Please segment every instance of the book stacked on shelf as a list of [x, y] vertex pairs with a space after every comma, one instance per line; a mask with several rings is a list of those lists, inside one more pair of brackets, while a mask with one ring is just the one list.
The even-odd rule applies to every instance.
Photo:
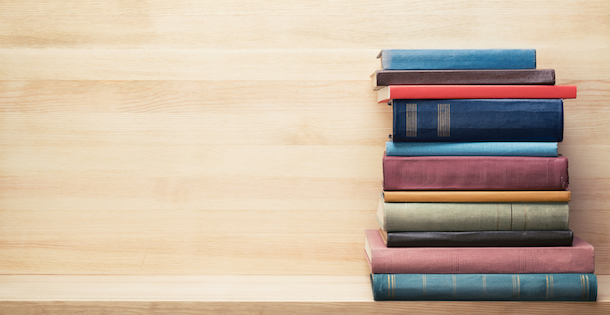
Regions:
[[371, 77], [380, 102], [393, 106], [393, 132], [383, 157], [383, 188], [377, 214], [380, 230], [365, 230], [365, 252], [371, 271], [374, 300], [466, 300], [595, 301], [597, 293], [593, 246], [573, 235], [569, 227], [568, 159], [557, 154], [557, 144], [563, 140], [563, 99], [576, 98], [576, 86], [555, 85], [555, 70], [536, 69], [536, 50], [495, 49], [491, 50], [383, 50], [380, 54], [382, 68]]

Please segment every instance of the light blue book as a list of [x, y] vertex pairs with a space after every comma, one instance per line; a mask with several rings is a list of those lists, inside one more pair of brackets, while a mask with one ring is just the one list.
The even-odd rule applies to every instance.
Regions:
[[411, 50], [405, 49], [383, 49], [378, 56], [381, 60], [382, 70], [433, 70], [460, 69], [464, 70], [485, 69], [536, 69], [536, 51], [533, 49], [415, 49]]
[[386, 155], [389, 156], [529, 156], [552, 157], [558, 156], [557, 149], [557, 142], [398, 142], [388, 141], [386, 144]]
[[597, 280], [595, 274], [574, 274], [566, 273], [564, 274], [371, 274], [371, 278], [374, 300], [378, 301], [387, 300], [425, 300], [448, 301], [454, 300], [471, 301], [596, 301], [597, 293]]

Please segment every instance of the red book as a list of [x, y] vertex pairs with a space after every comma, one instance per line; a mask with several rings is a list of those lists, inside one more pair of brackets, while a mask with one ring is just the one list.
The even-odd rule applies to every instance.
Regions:
[[573, 246], [531, 247], [393, 247], [387, 248], [378, 230], [365, 230], [365, 251], [372, 274], [382, 273], [397, 274], [404, 273], [427, 274], [512, 274], [535, 273], [594, 273], [594, 248], [582, 239], [574, 237]]
[[494, 156], [389, 156], [383, 155], [383, 190], [568, 190], [568, 161], [566, 157]]
[[497, 99], [501, 98], [516, 99], [559, 99], [576, 98], [576, 86], [558, 85], [391, 85], [378, 90], [378, 103], [387, 102], [392, 99]]

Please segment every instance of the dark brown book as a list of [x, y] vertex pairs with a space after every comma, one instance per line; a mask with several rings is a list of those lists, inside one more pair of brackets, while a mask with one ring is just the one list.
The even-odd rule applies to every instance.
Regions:
[[513, 70], [378, 70], [371, 76], [374, 91], [384, 86], [395, 85], [534, 85], [555, 85], [555, 73], [553, 69], [517, 69]]

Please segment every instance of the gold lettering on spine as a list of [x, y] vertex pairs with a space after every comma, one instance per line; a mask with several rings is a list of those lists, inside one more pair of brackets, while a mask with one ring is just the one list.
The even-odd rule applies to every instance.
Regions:
[[395, 294], [396, 284], [395, 275], [392, 275], [392, 299], [395, 299]]
[[391, 276], [389, 275], [387, 275], [388, 292], [388, 299], [391, 299]]
[[405, 105], [406, 109], [406, 113], [405, 111], [406, 117], [405, 116], [406, 120], [405, 119], [406, 125], [406, 137], [417, 137], [417, 131], [418, 127], [417, 122], [417, 104], [413, 103], [408, 103]]
[[422, 275], [423, 279], [422, 277], [423, 281], [423, 299], [427, 298], [426, 297], [426, 275]]
[[585, 289], [586, 290], [585, 293], [585, 301], [588, 301], [589, 299], [589, 292], [591, 292], [591, 289], [589, 287], [589, 275], [585, 275], [585, 280], [586, 278], [587, 285]]
[[513, 274], [512, 278], [513, 286], [513, 299], [516, 299], [516, 278]]
[[521, 299], [520, 298], [520, 277], [518, 274], [517, 279], [517, 300]]
[[437, 104], [438, 115], [437, 137], [450, 137], [450, 104]]

